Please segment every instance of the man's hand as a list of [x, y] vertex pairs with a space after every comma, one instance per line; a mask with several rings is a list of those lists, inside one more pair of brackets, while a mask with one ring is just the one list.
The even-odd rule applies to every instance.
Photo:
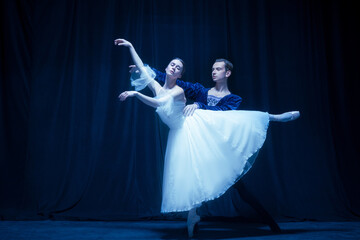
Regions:
[[139, 73], [139, 69], [140, 68], [136, 67], [136, 65], [130, 65], [129, 68], [130, 69], [129, 72], [130, 73], [132, 74], [133, 72], [138, 73]]
[[184, 110], [183, 111], [184, 116], [189, 117], [187, 116], [191, 116], [193, 115], [195, 110], [199, 108], [197, 104], [195, 103], [193, 104], [192, 104], [185, 106]]

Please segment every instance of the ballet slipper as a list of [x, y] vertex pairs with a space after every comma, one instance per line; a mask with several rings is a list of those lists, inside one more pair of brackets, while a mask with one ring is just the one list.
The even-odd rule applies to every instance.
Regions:
[[270, 121], [285, 122], [291, 121], [295, 120], [300, 117], [300, 112], [298, 111], [290, 111], [292, 112], [287, 112], [280, 114], [276, 115], [270, 114]]
[[300, 117], [300, 112], [298, 111], [292, 111], [290, 112], [291, 116], [291, 118], [287, 121], [291, 121], [295, 120]]
[[198, 230], [198, 223], [200, 220], [200, 215], [199, 217], [196, 213], [196, 208], [192, 209], [191, 209], [188, 214], [187, 222], [188, 234], [189, 238], [192, 238], [194, 236], [194, 232]]

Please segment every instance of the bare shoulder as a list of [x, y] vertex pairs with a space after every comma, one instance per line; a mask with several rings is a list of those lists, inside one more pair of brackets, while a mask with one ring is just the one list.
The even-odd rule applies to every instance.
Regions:
[[185, 95], [184, 90], [180, 87], [176, 85], [173, 90], [173, 95], [174, 99], [176, 99], [182, 101], [186, 101], [185, 99]]
[[180, 94], [184, 94], [184, 92], [183, 88], [182, 88], [177, 85], [176, 85], [174, 90]]

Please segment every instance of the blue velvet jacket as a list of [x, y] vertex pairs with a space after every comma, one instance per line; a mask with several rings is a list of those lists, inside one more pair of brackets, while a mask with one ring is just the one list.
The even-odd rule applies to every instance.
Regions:
[[[177, 79], [177, 85], [184, 89], [186, 98], [196, 102], [200, 109], [204, 109], [217, 111], [232, 110], [236, 110], [239, 106], [242, 100], [241, 97], [234, 94], [229, 94], [224, 97], [214, 106], [208, 106], [207, 104], [208, 92], [211, 88], [206, 88], [199, 83], [195, 83], [185, 82]], [[165, 82], [166, 74], [154, 68], [151, 69], [156, 73], [155, 81], [156, 79], [162, 86]]]

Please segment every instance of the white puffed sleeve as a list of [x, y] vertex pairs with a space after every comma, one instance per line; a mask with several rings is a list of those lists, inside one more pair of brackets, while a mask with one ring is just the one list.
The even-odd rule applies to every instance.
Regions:
[[134, 71], [131, 75], [130, 77], [131, 85], [134, 86], [136, 91], [139, 91], [145, 88], [150, 82], [154, 81], [154, 79], [156, 75], [154, 71], [147, 65], [143, 65], [145, 66], [141, 68], [142, 71]]

